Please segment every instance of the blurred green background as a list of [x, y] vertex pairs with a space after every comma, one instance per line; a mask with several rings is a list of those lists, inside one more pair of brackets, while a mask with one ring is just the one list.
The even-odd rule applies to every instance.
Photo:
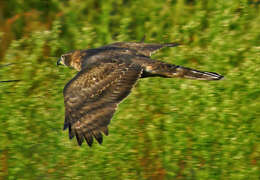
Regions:
[[[260, 0], [167, 0], [163, 1], [153, 0], [128, 1], [124, 0], [16, 0], [0, 1], [0, 65], [15, 63], [0, 68], [0, 80], [20, 79], [20, 82], [0, 83], [0, 179], [139, 179], [259, 179], [260, 94]], [[181, 41], [184, 45], [160, 51], [152, 58], [171, 63], [219, 73], [225, 76], [224, 80], [216, 82], [195, 81], [180, 79], [147, 78], [139, 81], [129, 97], [120, 105], [109, 127], [110, 133], [101, 146], [96, 143], [91, 149], [84, 143], [81, 147], [77, 146], [75, 138], [71, 142], [68, 138], [68, 132], [62, 130], [64, 118], [64, 110], [62, 90], [64, 86], [77, 72], [64, 67], [56, 67], [56, 61], [61, 54], [75, 49], [95, 47], [118, 41], [139, 41], [146, 35], [145, 42], [168, 42]]]

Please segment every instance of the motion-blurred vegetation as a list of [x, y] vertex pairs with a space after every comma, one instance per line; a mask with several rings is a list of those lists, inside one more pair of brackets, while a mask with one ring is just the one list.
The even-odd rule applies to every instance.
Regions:
[[[37, 0], [5, 0], [0, 2], [0, 65], [14, 63], [9, 66], [1, 66], [0, 71], [0, 80], [18, 79], [22, 81], [0, 84], [0, 179], [149, 179], [259, 179], [260, 93], [260, 4], [258, 0], [201, 0], [167, 0], [163, 1], [149, 0], [130, 1], [122, 0], [51, 0], [47, 1]], [[164, 42], [181, 41], [183, 45], [172, 49], [166, 49], [153, 56], [154, 58], [181, 65], [219, 73], [225, 75], [225, 79], [217, 82], [207, 82], [178, 79], [153, 78], [140, 80], [130, 96], [120, 106], [110, 125], [110, 135], [104, 139], [103, 146], [95, 144], [91, 149], [85, 144], [78, 148], [75, 140], [69, 141], [67, 132], [62, 131], [64, 116], [62, 88], [75, 75], [76, 71], [66, 68], [57, 68], [55, 63], [61, 54], [74, 49], [81, 49], [96, 47], [117, 41], [140, 41], [144, 35], [146, 37], [145, 42]]]

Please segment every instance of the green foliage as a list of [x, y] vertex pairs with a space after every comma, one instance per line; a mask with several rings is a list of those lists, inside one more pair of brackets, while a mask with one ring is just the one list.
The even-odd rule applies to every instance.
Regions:
[[[1, 28], [0, 39], [3, 58], [0, 60], [0, 64], [15, 63], [9, 66], [0, 67], [0, 80], [20, 79], [20, 82], [0, 83], [0, 179], [58, 179], [255, 179], [259, 179], [260, 93], [259, 79], [260, 75], [260, 25], [259, 0], [225, 1], [198, 1], [194, 0], [162, 1], [149, 0], [129, 1], [118, 0], [104, 1], [56, 1], [23, 1], [11, 0], [0, 4], [6, 25]], [[74, 70], [55, 66], [59, 55], [73, 49], [82, 49], [99, 46], [117, 41], [140, 41], [145, 34], [147, 42], [166, 42], [181, 41], [183, 45], [172, 49], [165, 49], [152, 57], [172, 63], [220, 73], [226, 76], [224, 80], [216, 82], [207, 82], [177, 79], [150, 78], [140, 80], [128, 98], [121, 104], [109, 127], [110, 135], [104, 138], [103, 146], [95, 145], [89, 149], [85, 143], [79, 148], [75, 139], [69, 141], [67, 132], [62, 131], [64, 115], [62, 88], [76, 74]], [[5, 30], [11, 21], [10, 31]]]

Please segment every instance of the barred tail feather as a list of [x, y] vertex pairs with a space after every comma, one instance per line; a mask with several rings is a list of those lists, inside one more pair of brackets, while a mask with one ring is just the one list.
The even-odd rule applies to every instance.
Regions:
[[219, 80], [223, 78], [223, 76], [213, 72], [206, 72], [193, 69], [189, 68], [166, 63], [158, 61], [151, 61], [153, 62], [145, 66], [145, 70], [142, 76], [143, 78], [147, 77], [158, 76], [169, 78], [175, 78], [175, 77], [191, 79], [206, 80]]
[[177, 66], [175, 71], [172, 75], [177, 77], [181, 77], [190, 79], [207, 80], [219, 80], [223, 78], [223, 76], [218, 74], [214, 72], [205, 72], [189, 68], [178, 66]]

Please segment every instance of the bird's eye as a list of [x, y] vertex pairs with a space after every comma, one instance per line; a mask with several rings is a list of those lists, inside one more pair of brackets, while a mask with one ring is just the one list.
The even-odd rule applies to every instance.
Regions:
[[60, 57], [63, 59], [66, 57], [63, 55]]

